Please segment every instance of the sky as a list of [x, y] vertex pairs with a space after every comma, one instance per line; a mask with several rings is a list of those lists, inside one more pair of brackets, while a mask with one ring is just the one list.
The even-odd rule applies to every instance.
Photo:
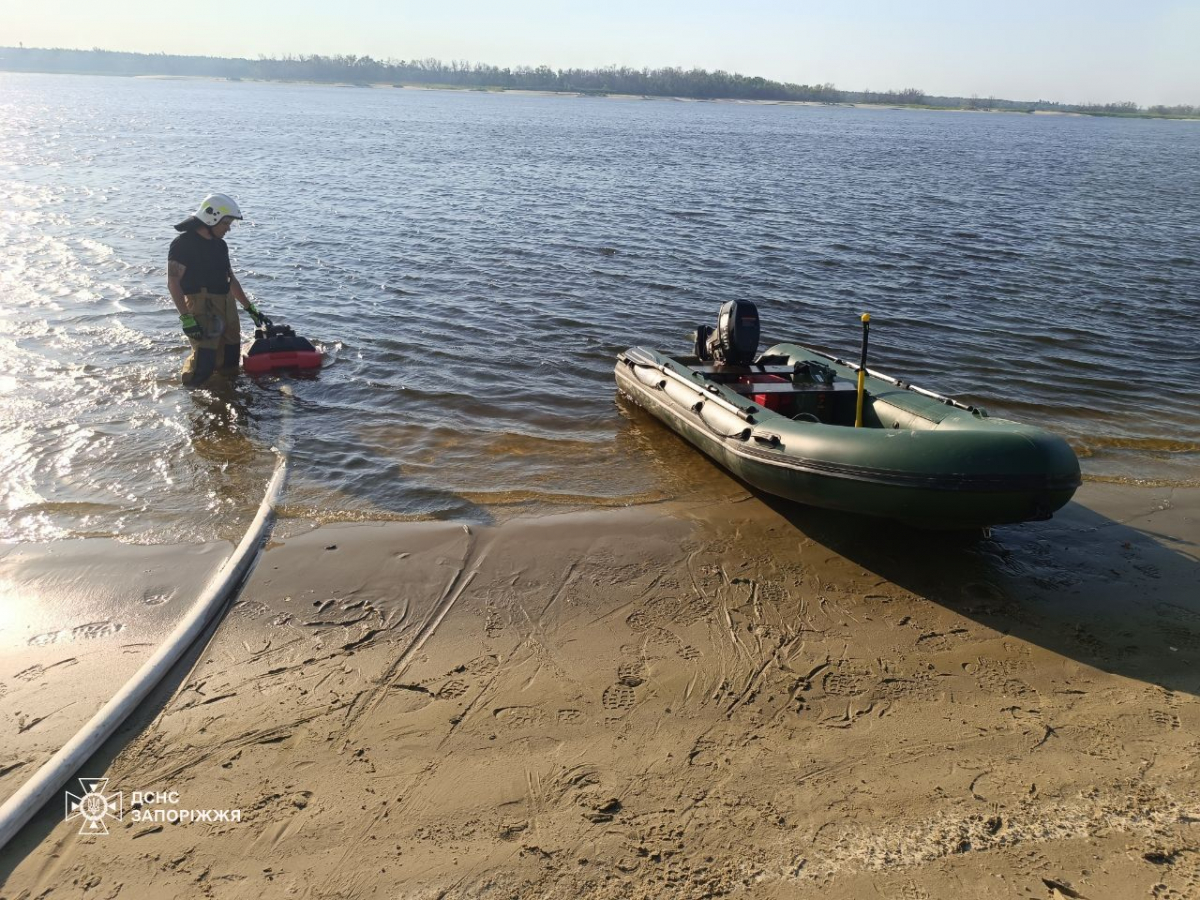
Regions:
[[0, 44], [250, 57], [308, 53], [369, 55], [376, 58], [466, 60], [506, 66], [546, 64], [554, 68], [616, 66], [724, 69], [793, 83], [830, 83], [847, 90], [919, 88], [928, 94], [1054, 100], [1068, 103], [1134, 101], [1140, 104], [1200, 104], [1200, 2], [1196, 0], [1091, 0], [1010, 0], [1006, 3], [862, 0], [847, 3], [770, 0], [660, 0], [606, 0], [587, 4], [530, 0], [436, 2], [401, 0], [338, 0], [334, 3], [305, 4], [287, 0], [236, 0], [163, 4], [161, 0], [0, 0]]

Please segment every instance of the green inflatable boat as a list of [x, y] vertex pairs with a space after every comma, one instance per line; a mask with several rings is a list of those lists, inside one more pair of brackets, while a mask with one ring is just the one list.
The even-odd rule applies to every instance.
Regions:
[[[926, 528], [959, 530], [1046, 519], [1068, 502], [1082, 481], [1077, 456], [1062, 438], [1032, 426], [988, 416], [987, 412], [794, 343], [777, 344], [757, 358], [757, 312], [750, 303], [731, 302], [722, 307], [718, 330], [700, 327], [693, 355], [673, 357], [637, 346], [619, 354], [615, 372], [618, 390], [746, 482], [764, 492], [808, 505], [892, 519]], [[858, 369], [864, 371], [862, 410], [858, 412]]]

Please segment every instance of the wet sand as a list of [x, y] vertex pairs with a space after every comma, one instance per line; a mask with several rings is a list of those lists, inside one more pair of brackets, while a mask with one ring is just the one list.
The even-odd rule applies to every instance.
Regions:
[[[1200, 702], [1200, 491], [1088, 485], [1054, 521], [998, 530], [990, 540], [968, 542], [737, 495], [718, 504], [668, 504], [513, 522], [486, 528], [441, 522], [324, 527], [271, 547], [208, 647], [83, 775], [110, 777], [109, 790], [176, 790], [182, 808], [241, 810], [241, 822], [173, 824], [115, 821], [108, 836], [81, 837], [56, 806], [42, 813], [0, 857], [0, 897], [530, 897], [1111, 898], [1200, 897]], [[16, 677], [33, 664], [9, 645], [0, 657], [0, 726], [5, 730], [0, 796], [11, 794], [44, 750], [12, 716], [40, 716], [80, 690], [80, 640], [22, 646], [40, 655], [35, 678]], [[35, 570], [36, 552], [0, 560], [4, 577], [36, 592], [61, 566]], [[88, 649], [141, 643], [160, 626], [134, 624], [87, 640]], [[36, 626], [68, 635], [75, 621], [61, 608]], [[202, 584], [207, 556], [171, 585]]]
[[192, 546], [132, 546], [105, 538], [40, 544], [0, 545], [0, 735], [0, 799], [5, 799], [64, 744], [109, 699], [157, 648], [232, 548], [223, 542]]

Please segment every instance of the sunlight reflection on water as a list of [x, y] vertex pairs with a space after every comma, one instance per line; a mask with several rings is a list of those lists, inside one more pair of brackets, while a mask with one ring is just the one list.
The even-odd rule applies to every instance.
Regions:
[[[319, 519], [475, 517], [727, 491], [732, 484], [654, 423], [614, 401], [613, 355], [633, 343], [684, 351], [687, 331], [731, 297], [755, 299], [764, 313], [764, 343], [787, 339], [852, 353], [860, 311], [872, 311], [874, 359], [880, 369], [1065, 434], [1092, 478], [1196, 483], [1200, 424], [1192, 390], [1200, 362], [1195, 296], [1200, 295], [1200, 130], [1173, 123], [716, 104], [612, 103], [593, 99], [0, 74], [0, 539], [25, 540], [103, 533], [146, 542], [237, 536], [270, 474], [281, 421], [274, 383], [246, 380], [190, 394], [177, 386], [185, 348], [163, 281], [172, 223], [212, 188], [236, 194], [249, 217], [229, 237], [236, 269], [266, 312], [322, 344], [327, 364], [317, 379], [295, 381], [297, 433], [288, 514]], [[205, 142], [177, 121], [181, 107], [221, 139]]]

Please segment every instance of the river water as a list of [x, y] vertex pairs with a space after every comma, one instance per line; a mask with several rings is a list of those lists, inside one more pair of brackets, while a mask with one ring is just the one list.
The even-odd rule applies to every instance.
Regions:
[[[734, 296], [759, 303], [766, 345], [787, 339], [853, 355], [862, 311], [872, 313], [872, 366], [1068, 437], [1092, 480], [1200, 484], [1200, 315], [1200, 124], [1189, 122], [611, 99], [322, 86], [0, 74], [0, 540], [39, 540], [100, 534], [147, 542], [235, 537], [253, 512], [275, 458], [270, 449], [290, 434], [294, 470], [284, 515], [306, 520], [454, 517], [481, 520], [517, 513], [644, 502], [688, 494], [710, 470], [668, 433], [614, 396], [613, 354], [634, 343], [683, 352], [689, 330]], [[251, 381], [194, 393], [177, 385], [186, 347], [164, 285], [165, 257], [173, 226], [212, 189], [234, 194], [248, 217], [229, 236], [236, 271], [263, 310], [321, 344], [327, 365], [313, 380]]]

